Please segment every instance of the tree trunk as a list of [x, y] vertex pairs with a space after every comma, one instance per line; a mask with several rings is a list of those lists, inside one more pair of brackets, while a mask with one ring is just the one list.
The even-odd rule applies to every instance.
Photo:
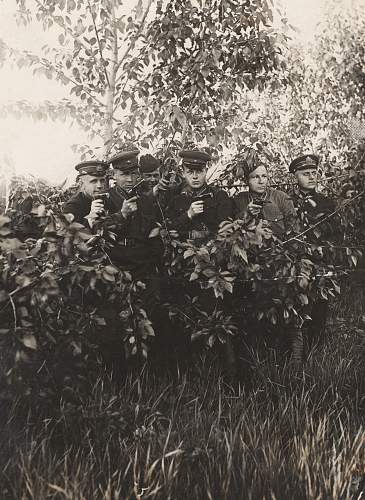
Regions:
[[115, 15], [115, 9], [114, 0], [111, 0], [111, 16], [113, 37], [112, 56], [110, 64], [108, 76], [109, 76], [109, 84], [107, 89], [106, 104], [106, 112], [104, 136], [104, 157], [108, 157], [113, 146], [113, 131], [114, 105], [116, 82], [116, 76], [118, 65], [118, 38]]

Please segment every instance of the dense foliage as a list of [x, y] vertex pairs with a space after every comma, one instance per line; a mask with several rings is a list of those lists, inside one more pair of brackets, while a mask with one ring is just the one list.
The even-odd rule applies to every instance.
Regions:
[[[2, 397], [20, 392], [36, 401], [38, 397], [47, 399], [89, 388], [103, 358], [108, 360], [108, 352], [114, 351], [118, 367], [126, 369], [130, 357], [144, 359], [154, 342], [153, 326], [144, 309], [143, 296], [144, 283], [132, 281], [130, 274], [115, 267], [108, 257], [106, 250], [114, 241], [108, 225], [101, 222], [98, 230], [93, 232], [79, 224], [69, 222], [61, 213], [61, 205], [67, 194], [39, 182], [14, 179], [7, 211], [0, 219], [1, 309]], [[311, 230], [315, 238], [306, 239], [303, 234], [287, 234], [284, 241], [273, 237], [266, 240], [256, 232], [262, 222], [248, 218], [223, 223], [216, 237], [204, 244], [182, 243], [162, 226], [159, 230], [165, 245], [165, 271], [160, 274], [161, 285], [170, 291], [167, 300], [171, 314], [171, 337], [176, 327], [182, 327], [189, 342], [203, 339], [202, 345], [212, 347], [233, 337], [238, 349], [248, 341], [246, 337], [256, 327], [268, 331], [274, 336], [280, 333], [292, 343], [297, 362], [301, 361], [303, 341], [300, 332], [305, 320], [310, 318], [311, 306], [319, 298], [328, 300], [338, 295], [340, 278], [357, 265], [361, 250], [352, 240], [325, 241], [320, 224]], [[360, 168], [353, 178], [353, 191], [346, 205], [330, 216], [346, 222], [345, 211], [361, 214], [364, 173]]]
[[129, 273], [121, 271], [111, 264], [105, 252], [105, 241], [102, 236], [93, 234], [82, 225], [68, 222], [60, 213], [59, 204], [64, 194], [57, 190], [40, 184], [29, 185], [18, 179], [14, 183], [7, 215], [2, 215], [0, 221], [1, 229], [0, 256], [1, 282], [1, 396], [6, 398], [17, 392], [31, 397], [34, 403], [40, 397], [50, 400], [68, 391], [87, 390], [90, 385], [104, 345], [113, 340], [108, 338], [108, 332], [113, 331], [115, 343], [120, 352], [120, 364], [123, 364], [123, 342], [128, 346], [127, 353], [146, 356], [146, 338], [154, 333], [140, 300], [145, 285], [139, 282], [133, 282]]

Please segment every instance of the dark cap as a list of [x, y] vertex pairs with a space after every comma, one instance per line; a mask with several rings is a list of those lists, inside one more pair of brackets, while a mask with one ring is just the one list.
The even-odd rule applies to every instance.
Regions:
[[138, 169], [138, 160], [139, 150], [135, 149], [137, 150], [125, 151], [121, 152], [112, 157], [109, 161], [112, 165], [114, 169], [120, 170], [124, 172], [129, 172]]
[[298, 157], [291, 162], [289, 168], [289, 172], [294, 174], [296, 172], [301, 170], [310, 169], [316, 169], [318, 168], [320, 157], [314, 154], [306, 154], [308, 155], [303, 155], [299, 157]]
[[139, 163], [139, 169], [141, 174], [147, 174], [152, 173], [159, 169], [161, 165], [161, 161], [149, 154], [148, 154], [141, 156]]
[[86, 174], [98, 177], [102, 177], [105, 176], [109, 168], [108, 163], [102, 161], [94, 160], [87, 161], [76, 164], [75, 168], [78, 172], [79, 177]]
[[180, 158], [182, 156], [182, 164], [187, 167], [196, 169], [201, 170], [206, 167], [207, 162], [211, 161], [211, 156], [203, 151], [193, 150], [184, 150], [179, 153]]
[[236, 175], [239, 177], [243, 177], [247, 180], [250, 174], [256, 170], [259, 166], [263, 166], [267, 169], [266, 163], [258, 152], [254, 150], [250, 150], [247, 154], [243, 155], [239, 155], [236, 159]]

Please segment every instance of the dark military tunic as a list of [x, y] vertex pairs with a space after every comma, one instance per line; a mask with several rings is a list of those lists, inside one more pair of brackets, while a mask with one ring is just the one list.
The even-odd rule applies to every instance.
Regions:
[[[335, 233], [339, 228], [339, 221], [337, 216], [332, 217], [328, 220], [324, 220], [328, 215], [335, 211], [336, 207], [335, 202], [331, 199], [322, 194], [315, 191], [304, 193], [297, 188], [291, 195], [297, 214], [299, 221], [301, 232], [305, 231], [316, 224], [318, 225], [300, 237], [312, 243], [316, 242], [320, 245], [323, 241], [333, 239]], [[318, 297], [312, 305], [310, 313], [312, 320], [305, 324], [305, 340], [309, 350], [318, 342], [323, 342], [324, 334], [328, 312], [328, 301]], [[317, 224], [322, 220], [322, 224]], [[315, 258], [312, 254], [310, 258]]]
[[[137, 200], [138, 211], [126, 219], [120, 212], [124, 201], [127, 197], [126, 191], [114, 186], [110, 191], [110, 196], [105, 205], [107, 215], [103, 224], [110, 231], [116, 233], [116, 241], [108, 252], [110, 259], [119, 267], [132, 271], [136, 279], [142, 279], [145, 274], [153, 273], [156, 265], [160, 262], [163, 250], [161, 241], [159, 237], [149, 238], [150, 232], [156, 225], [157, 217], [156, 208], [151, 197], [141, 195]], [[89, 226], [88, 221], [85, 217], [90, 213], [92, 199], [80, 192], [74, 196], [64, 205], [63, 212], [73, 214], [76, 222]]]
[[[65, 214], [69, 213], [74, 216], [74, 222], [76, 222], [84, 225], [89, 228], [90, 226], [86, 217], [90, 212], [92, 200], [90, 197], [81, 192], [79, 192], [74, 195], [65, 203], [63, 207], [63, 211]], [[114, 213], [118, 210], [116, 205], [112, 201], [111, 199], [108, 199], [105, 204], [106, 212], [109, 213]]]
[[[290, 195], [295, 207], [300, 226], [300, 232], [304, 231], [315, 225], [327, 216], [335, 211], [336, 205], [334, 201], [322, 194], [315, 191], [304, 193], [298, 189], [293, 192]], [[338, 227], [338, 217], [335, 216], [319, 224], [311, 231], [307, 232], [307, 238], [313, 241], [321, 241], [329, 239], [335, 232]]]
[[[203, 239], [213, 235], [218, 231], [219, 223], [232, 217], [232, 206], [231, 201], [226, 192], [215, 187], [205, 185], [200, 190], [191, 190], [185, 184], [172, 189], [166, 192], [164, 198], [165, 215], [168, 221], [168, 225], [170, 229], [177, 230], [182, 240], [191, 239]], [[192, 202], [202, 200], [204, 203], [204, 212], [190, 219], [187, 214]]]
[[143, 277], [143, 273], [154, 272], [157, 264], [159, 266], [163, 253], [163, 247], [160, 237], [149, 238], [152, 229], [156, 228], [156, 223], [158, 219], [156, 208], [152, 197], [141, 195], [137, 200], [138, 211], [125, 220], [120, 211], [124, 201], [127, 197], [126, 192], [120, 188], [115, 187], [110, 190], [110, 200], [113, 205], [117, 207], [117, 212], [109, 217], [107, 219], [108, 228], [117, 234], [117, 242], [110, 252], [110, 257], [118, 265], [137, 271], [138, 277]]

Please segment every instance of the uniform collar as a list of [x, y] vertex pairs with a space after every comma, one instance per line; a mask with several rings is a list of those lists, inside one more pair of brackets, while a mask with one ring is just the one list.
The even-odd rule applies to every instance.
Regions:
[[249, 191], [249, 197], [250, 201], [255, 201], [253, 200], [262, 201], [267, 201], [269, 197], [270, 193], [269, 189], [268, 189], [263, 193], [261, 194], [253, 193]]
[[186, 184], [184, 184], [181, 191], [181, 194], [184, 194], [190, 196], [200, 196], [205, 193], [210, 192], [210, 189], [208, 185], [206, 185], [206, 184], [197, 190], [193, 190], [191, 187]]
[[294, 188], [293, 193], [295, 196], [301, 199], [306, 199], [316, 194], [316, 192], [315, 190], [306, 192], [301, 190], [298, 186]]

